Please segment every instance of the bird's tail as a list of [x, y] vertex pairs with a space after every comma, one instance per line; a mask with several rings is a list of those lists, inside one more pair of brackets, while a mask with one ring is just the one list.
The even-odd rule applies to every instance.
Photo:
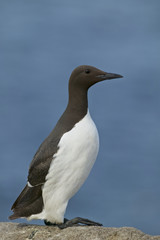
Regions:
[[42, 190], [42, 186], [41, 185], [33, 187], [29, 187], [27, 184], [21, 193], [12, 206], [11, 210], [14, 212], [13, 215], [9, 216], [10, 221], [11, 220], [16, 219], [22, 217], [28, 217], [32, 215], [32, 214], [36, 214], [41, 212], [43, 207]]

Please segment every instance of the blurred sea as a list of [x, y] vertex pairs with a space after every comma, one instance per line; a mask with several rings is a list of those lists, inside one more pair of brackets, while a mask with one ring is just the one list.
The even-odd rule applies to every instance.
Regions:
[[[100, 137], [100, 151], [95, 165], [89, 177], [79, 192], [71, 199], [65, 217], [72, 218], [77, 216], [86, 217], [101, 222], [106, 226], [110, 227], [133, 226], [149, 234], [160, 234], [160, 79], [160, 14], [160, 1], [140, 0], [129, 1], [103, 0], [62, 1], [26, 0], [1, 0], [0, 5], [0, 152], [0, 221], [8, 221], [7, 217], [11, 214], [10, 207], [24, 186], [26, 182], [28, 168], [34, 154], [41, 143], [53, 128], [66, 106], [68, 94], [67, 85], [72, 70], [78, 65], [87, 64], [95, 66], [105, 71], [118, 73], [124, 76], [124, 78], [98, 84], [89, 90], [89, 102], [90, 112], [98, 128]], [[38, 220], [31, 223], [43, 223]], [[25, 220], [17, 220], [17, 222], [25, 222]]]

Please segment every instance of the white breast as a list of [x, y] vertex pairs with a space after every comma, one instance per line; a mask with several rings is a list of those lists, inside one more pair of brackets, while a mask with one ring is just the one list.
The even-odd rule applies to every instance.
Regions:
[[43, 195], [44, 207], [43, 214], [41, 214], [40, 218], [44, 218], [52, 222], [59, 223], [63, 222], [64, 215], [69, 199], [77, 192], [84, 182], [88, 176], [97, 156], [99, 147], [99, 138], [96, 126], [90, 116], [89, 111], [84, 118], [76, 124], [72, 130], [64, 134], [61, 139], [59, 143], [59, 149], [57, 153], [53, 156], [53, 160], [50, 167], [48, 175], [46, 177], [46, 182], [43, 188]]

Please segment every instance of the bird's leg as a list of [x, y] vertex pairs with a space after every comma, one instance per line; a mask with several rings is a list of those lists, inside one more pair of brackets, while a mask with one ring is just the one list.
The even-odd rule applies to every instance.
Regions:
[[89, 226], [101, 226], [103, 225], [97, 222], [92, 221], [84, 218], [77, 217], [75, 218], [70, 220], [64, 219], [64, 223], [56, 225], [61, 229], [63, 229], [69, 227], [76, 226], [80, 226], [80, 224], [86, 225]]
[[[46, 220], [44, 220], [45, 225], [50, 226], [57, 226], [62, 225], [60, 224], [58, 224], [50, 222]], [[68, 219], [64, 218], [64, 223], [61, 223], [64, 224], [68, 221], [70, 221]]]

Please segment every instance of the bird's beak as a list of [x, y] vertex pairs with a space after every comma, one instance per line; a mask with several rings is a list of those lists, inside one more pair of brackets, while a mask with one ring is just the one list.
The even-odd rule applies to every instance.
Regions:
[[123, 78], [123, 76], [118, 74], [112, 73], [103, 72], [105, 73], [103, 74], [97, 75], [97, 78], [99, 78], [99, 81], [108, 80], [116, 78]]

